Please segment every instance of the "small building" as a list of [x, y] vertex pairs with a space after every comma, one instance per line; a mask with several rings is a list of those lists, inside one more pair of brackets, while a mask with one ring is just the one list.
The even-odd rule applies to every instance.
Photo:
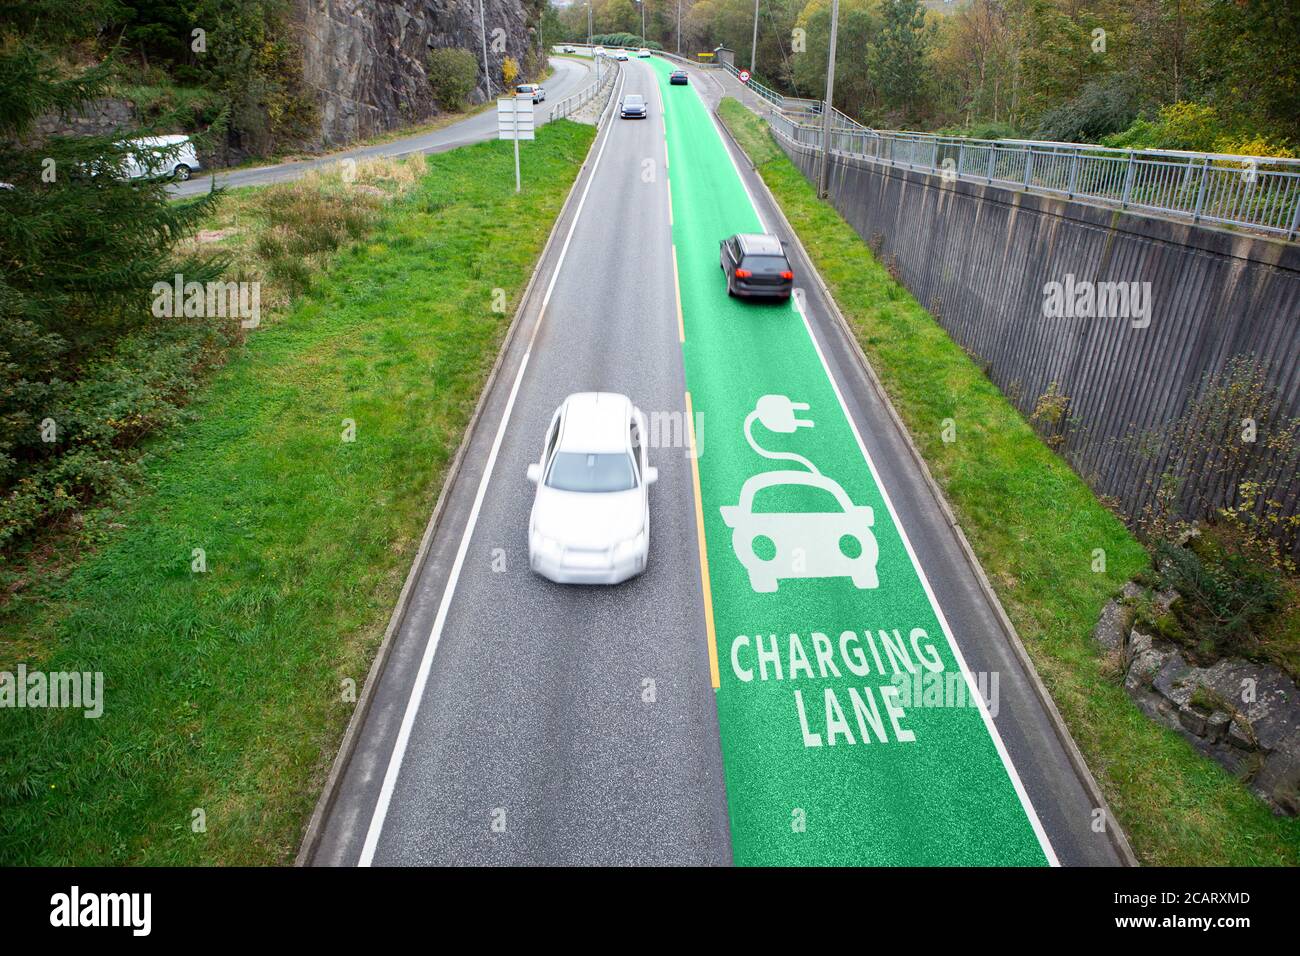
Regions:
[[734, 68], [734, 51], [723, 46], [719, 46], [713, 51], [714, 55], [714, 61], [720, 65]]

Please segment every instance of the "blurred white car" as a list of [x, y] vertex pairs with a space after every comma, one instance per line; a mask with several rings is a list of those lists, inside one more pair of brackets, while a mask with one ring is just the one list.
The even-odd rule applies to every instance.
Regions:
[[593, 49], [593, 55], [598, 57], [602, 57], [607, 55], [606, 49], [602, 46], [595, 46]]
[[637, 53], [638, 58], [647, 58], [651, 56], [651, 51], [647, 48], [641, 48]]
[[614, 58], [618, 61], [625, 62], [629, 60], [628, 54], [624, 50], [620, 50], [616, 53]]
[[539, 462], [528, 465], [527, 476], [537, 487], [529, 524], [529, 553], [531, 569], [556, 583], [617, 584], [642, 572], [647, 565], [649, 532], [648, 487], [658, 479], [657, 469], [648, 465], [646, 453], [646, 423], [644, 414], [624, 394], [587, 392], [569, 395], [553, 415]]
[[131, 149], [123, 168], [123, 174], [129, 179], [158, 176], [168, 176], [179, 181], [184, 181], [201, 168], [193, 143], [187, 135], [177, 134], [131, 140], [123, 144]]

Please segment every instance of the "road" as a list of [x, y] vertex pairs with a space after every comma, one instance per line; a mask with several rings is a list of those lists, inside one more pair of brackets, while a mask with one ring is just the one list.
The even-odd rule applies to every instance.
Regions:
[[[653, 106], [648, 121], [611, 121], [601, 132], [540, 271], [445, 506], [446, 510], [413, 585], [412, 599], [309, 861], [314, 864], [1046, 864], [1112, 865], [1120, 861], [1108, 837], [1094, 831], [1092, 803], [981, 586], [883, 400], [862, 370], [814, 282], [801, 284], [801, 310], [729, 300], [717, 267], [717, 240], [735, 230], [782, 229], [757, 180], [722, 135], [705, 105], [719, 94], [697, 71], [690, 87], [667, 87], [665, 61], [626, 63], [620, 92], [641, 92]], [[661, 479], [651, 492], [651, 557], [647, 573], [613, 589], [550, 585], [527, 570], [526, 529], [532, 491], [524, 477], [555, 406], [571, 391], [620, 390], [665, 422], [697, 414], [698, 461], [668, 429], [650, 455]], [[788, 394], [816, 424], [788, 437], [757, 429], [764, 444], [809, 455], [857, 506], [873, 508], [878, 580], [874, 588], [843, 578], [782, 580], [774, 593], [753, 588], [723, 515], [763, 464], [744, 439], [744, 420], [762, 394]], [[899, 706], [887, 668], [905, 659], [964, 688], [996, 673], [996, 701]], [[796, 276], [810, 277], [812, 267], [791, 247]]]
[[[215, 185], [229, 187], [258, 186], [295, 179], [309, 171], [331, 165], [348, 158], [360, 160], [369, 158], [399, 156], [415, 152], [436, 153], [460, 146], [493, 138], [498, 134], [495, 109], [491, 108], [442, 128], [382, 143], [353, 148], [310, 159], [264, 166], [217, 171], [169, 187], [174, 196], [189, 196], [207, 192], [215, 179]], [[571, 59], [556, 57], [549, 60], [556, 72], [546, 84], [547, 100], [536, 108], [545, 112], [556, 103], [595, 80], [589, 64]]]

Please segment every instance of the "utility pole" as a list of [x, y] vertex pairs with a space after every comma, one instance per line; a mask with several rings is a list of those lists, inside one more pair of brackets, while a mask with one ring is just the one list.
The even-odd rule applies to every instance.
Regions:
[[640, 8], [641, 10], [641, 37], [644, 44], [645, 38], [645, 0], [635, 0]]
[[488, 59], [484, 11], [484, 0], [479, 0], [480, 24], [480, 29], [482, 41], [482, 45], [484, 69], [484, 77], [486, 89], [486, 95], [489, 100], [492, 96], [492, 83], [490, 73], [490, 68]]
[[753, 29], [753, 36], [751, 50], [751, 57], [749, 63], [749, 71], [752, 79], [756, 71], [756, 47], [760, 0], [755, 0], [754, 8]]
[[600, 83], [601, 75], [601, 68], [600, 57], [595, 56], [592, 48], [593, 44], [592, 0], [587, 0], [588, 12], [588, 24], [589, 28], [588, 35], [588, 39], [589, 53], [591, 53], [595, 62], [596, 78], [597, 85]]
[[679, 57], [681, 53], [681, 0], [678, 0], [677, 5], [676, 45], [676, 52]]
[[831, 126], [831, 113], [833, 100], [839, 0], [832, 0], [831, 25], [825, 99], [823, 106], [822, 154], [821, 154], [818, 191], [819, 198], [825, 198], [828, 193], [827, 185]]

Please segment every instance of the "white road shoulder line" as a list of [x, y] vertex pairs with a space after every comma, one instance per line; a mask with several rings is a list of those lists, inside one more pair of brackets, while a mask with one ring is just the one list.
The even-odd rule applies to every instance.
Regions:
[[[358, 864], [364, 867], [372, 864], [413, 727], [450, 606], [507, 427], [536, 338], [590, 190], [615, 124], [610, 123], [605, 129], [604, 136], [543, 298], [538, 317], [516, 375], [463, 533], [422, 658], [371, 820]], [[619, 90], [624, 85], [620, 75]]]

